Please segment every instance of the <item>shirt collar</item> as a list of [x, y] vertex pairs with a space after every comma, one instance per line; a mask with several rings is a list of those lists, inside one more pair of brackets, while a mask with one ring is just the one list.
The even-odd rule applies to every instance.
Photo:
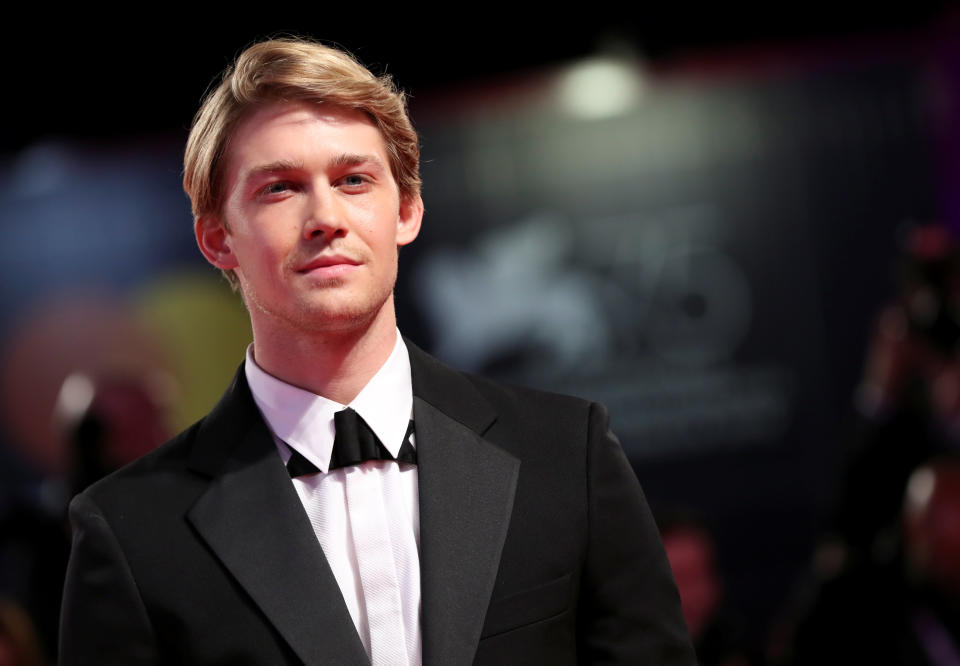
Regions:
[[[325, 474], [328, 470], [335, 435], [334, 414], [346, 406], [287, 383], [269, 374], [257, 365], [253, 357], [253, 345], [249, 345], [246, 353], [245, 372], [253, 397], [269, 428], [283, 442], [300, 453]], [[412, 414], [412, 386], [409, 354], [398, 330], [396, 343], [388, 359], [349, 405], [364, 419], [391, 454], [396, 457], [403, 442]]]

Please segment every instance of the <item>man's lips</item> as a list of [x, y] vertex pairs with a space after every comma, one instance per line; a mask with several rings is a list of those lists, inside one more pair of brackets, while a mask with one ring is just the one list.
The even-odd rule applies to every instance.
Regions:
[[335, 269], [341, 267], [359, 266], [361, 262], [348, 256], [336, 254], [337, 255], [324, 255], [317, 257], [297, 268], [297, 272], [306, 273], [321, 269]]

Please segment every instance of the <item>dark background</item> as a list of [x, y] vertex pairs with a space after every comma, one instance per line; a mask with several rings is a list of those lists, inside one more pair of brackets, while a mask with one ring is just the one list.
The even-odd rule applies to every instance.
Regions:
[[273, 12], [262, 6], [252, 18], [239, 11], [200, 9], [175, 15], [171, 10], [138, 15], [93, 9], [58, 11], [56, 16], [26, 26], [7, 23], [0, 46], [4, 64], [5, 118], [2, 148], [19, 149], [42, 137], [119, 137], [187, 128], [206, 87], [246, 44], [266, 36], [289, 34], [312, 36], [345, 47], [376, 72], [388, 71], [413, 95], [527, 72], [594, 53], [613, 44], [626, 47], [655, 63], [669, 64], [692, 57], [705, 65], [730, 58], [762, 61], [774, 54], [792, 50], [857, 49], [858, 42], [898, 40], [910, 35], [922, 40], [927, 30], [950, 20], [953, 2], [915, 2], [888, 9], [873, 3], [798, 3], [760, 9], [732, 6], [710, 8], [684, 3], [619, 12], [583, 7], [576, 12], [521, 12], [507, 4], [470, 8], [461, 13], [410, 8], [330, 7]]

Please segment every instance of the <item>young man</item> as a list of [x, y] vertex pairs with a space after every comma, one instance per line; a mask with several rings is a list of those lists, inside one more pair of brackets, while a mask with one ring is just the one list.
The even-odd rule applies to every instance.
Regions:
[[415, 240], [422, 220], [417, 141], [400, 94], [340, 51], [296, 39], [257, 43], [242, 54], [197, 114], [187, 147], [184, 184], [192, 200], [199, 248], [241, 290], [250, 314], [255, 339], [231, 387], [209, 415], [165, 446], [79, 495], [71, 506], [74, 542], [62, 617], [61, 664], [503, 664], [694, 664], [669, 567], [641, 491], [600, 406], [577, 399], [506, 387], [447, 368], [401, 337], [396, 328], [393, 297], [399, 247]]

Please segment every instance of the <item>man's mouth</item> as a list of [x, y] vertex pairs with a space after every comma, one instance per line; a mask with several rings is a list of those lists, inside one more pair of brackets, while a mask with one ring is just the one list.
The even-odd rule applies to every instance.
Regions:
[[349, 256], [340, 254], [333, 254], [329, 255], [322, 255], [315, 258], [297, 268], [297, 272], [303, 274], [316, 274], [331, 277], [347, 273], [355, 267], [360, 265], [360, 261]]

